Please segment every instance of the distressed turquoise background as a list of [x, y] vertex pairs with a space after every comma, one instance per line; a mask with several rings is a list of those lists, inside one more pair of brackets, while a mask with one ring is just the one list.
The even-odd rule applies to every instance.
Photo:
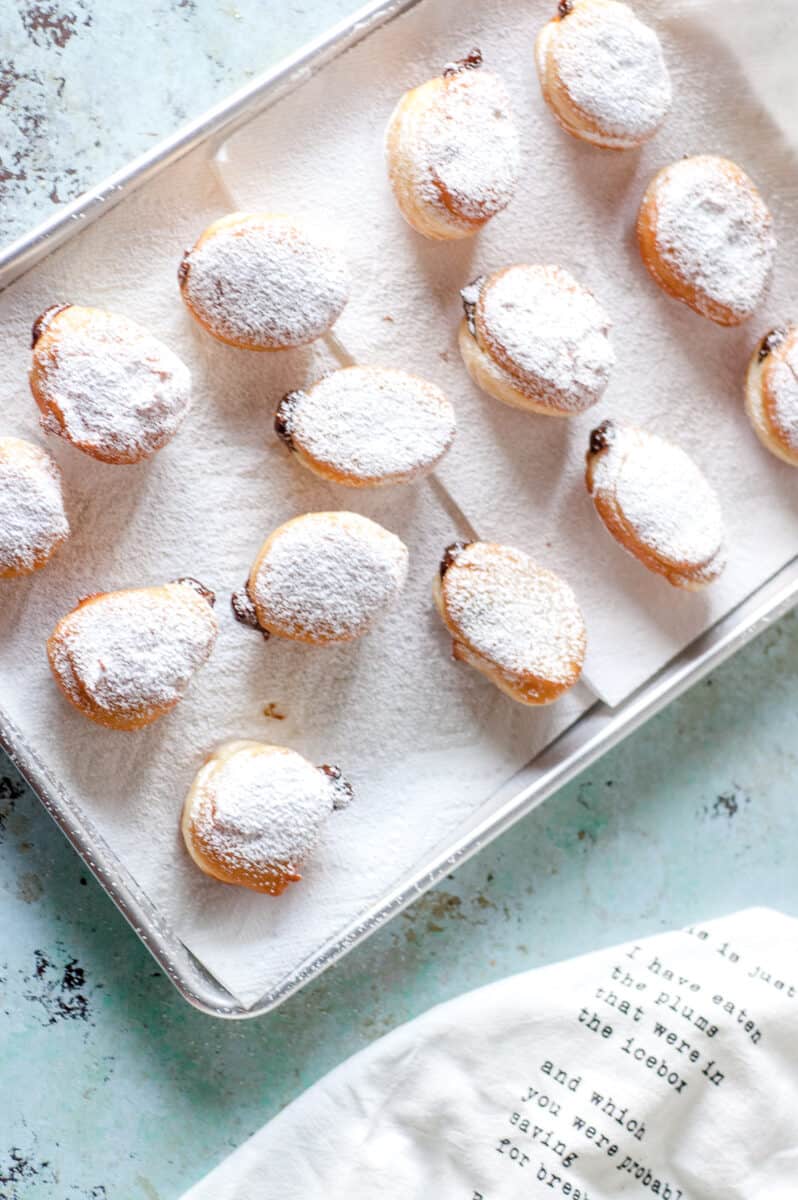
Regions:
[[[622, 939], [757, 903], [798, 912], [795, 807], [798, 734], [798, 620], [789, 616], [683, 698], [311, 987], [269, 1017], [228, 1025], [194, 1012], [180, 999], [10, 766], [0, 759], [0, 1009], [0, 1200], [174, 1200], [221, 1157], [343, 1057], [437, 1002], [504, 975]], [[205, 0], [0, 0], [0, 224], [5, 241], [353, 8], [349, 0], [209, 2]]]

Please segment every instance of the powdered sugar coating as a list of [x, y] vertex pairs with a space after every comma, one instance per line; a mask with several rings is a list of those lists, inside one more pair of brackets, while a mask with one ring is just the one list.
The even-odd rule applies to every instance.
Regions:
[[510, 374], [516, 387], [543, 403], [548, 397], [569, 412], [580, 412], [596, 402], [606, 388], [616, 358], [609, 337], [612, 321], [590, 292], [580, 286], [570, 274], [556, 266], [517, 265], [506, 269], [489, 278], [482, 286], [477, 304], [476, 325], [478, 339]]
[[410, 186], [424, 202], [444, 208], [466, 221], [481, 222], [501, 211], [512, 198], [520, 172], [520, 145], [507, 90], [501, 79], [484, 69], [459, 69], [445, 76], [441, 87], [430, 102], [404, 112], [401, 145], [404, 161], [410, 164]]
[[52, 666], [69, 697], [81, 708], [87, 699], [101, 716], [146, 721], [180, 701], [195, 671], [210, 655], [219, 628], [212, 608], [187, 584], [175, 583], [159, 588], [132, 589], [103, 595], [80, 605], [59, 623], [48, 645]]
[[349, 292], [349, 272], [342, 254], [330, 241], [285, 216], [262, 214], [241, 214], [208, 229], [181, 266], [184, 293], [189, 305], [214, 336], [245, 348], [270, 350], [307, 344], [328, 330], [346, 305]]
[[348, 641], [368, 631], [380, 615], [394, 602], [405, 582], [408, 563], [408, 550], [399, 538], [368, 518], [349, 512], [310, 513], [287, 523], [272, 534], [247, 586], [262, 625], [285, 636], [308, 637], [315, 641], [331, 642]]
[[672, 97], [670, 80], [659, 40], [654, 30], [642, 23], [626, 4], [611, 2], [586, 2], [577, 4], [569, 14], [557, 23], [551, 41], [551, 49], [559, 78], [574, 105], [602, 132], [630, 144], [637, 144], [652, 136], [670, 109]]
[[798, 454], [798, 330], [793, 330], [783, 347], [779, 347], [773, 352], [771, 363], [766, 358], [764, 366], [768, 399], [768, 414], [780, 437], [792, 451]]
[[661, 172], [653, 184], [656, 203], [656, 245], [663, 260], [675, 274], [697, 292], [696, 307], [704, 312], [706, 299], [731, 311], [739, 321], [749, 317], [760, 302], [770, 280], [776, 243], [771, 230], [770, 214], [752, 181], [733, 164], [721, 158], [705, 155], [680, 160]]
[[186, 805], [191, 837], [200, 842], [202, 853], [225, 871], [242, 876], [242, 883], [275, 867], [289, 877], [298, 878], [298, 870], [319, 839], [324, 822], [339, 805], [339, 793], [331, 779], [296, 752], [253, 742], [240, 742], [221, 749], [198, 774]]
[[586, 637], [583, 618], [572, 589], [557, 575], [540, 567], [524, 552], [509, 546], [477, 542], [459, 549], [441, 581], [446, 613], [470, 648], [512, 676], [530, 676], [552, 683], [573, 682], [575, 665], [580, 666], [585, 653]]
[[400, 370], [366, 367], [350, 367], [332, 372], [306, 391], [294, 393], [279, 408], [288, 436], [322, 466], [348, 480], [365, 484], [396, 482], [433, 467], [452, 443], [455, 431], [455, 412], [441, 390], [432, 384]]
[[70, 531], [63, 498], [60, 471], [49, 454], [34, 444], [15, 438], [0, 438], [0, 578], [31, 572], [41, 566], [68, 536]]
[[694, 461], [680, 448], [657, 436], [638, 429], [613, 426], [608, 448], [595, 459], [593, 466], [593, 491], [612, 498], [624, 521], [642, 543], [663, 563], [695, 569], [711, 563], [714, 575], [718, 573], [725, 539], [723, 515], [716, 493]]
[[173, 352], [141, 325], [122, 315], [96, 309], [68, 306], [49, 321], [44, 336], [34, 345], [31, 383], [42, 411], [41, 423], [44, 430], [66, 438], [94, 457], [104, 461], [135, 462], [156, 452], [172, 438], [190, 409], [191, 383], [189, 369]]

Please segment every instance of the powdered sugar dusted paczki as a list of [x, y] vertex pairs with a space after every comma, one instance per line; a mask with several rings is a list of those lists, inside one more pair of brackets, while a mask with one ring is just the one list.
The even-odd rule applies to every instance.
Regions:
[[489, 348], [490, 355], [511, 375], [514, 385], [544, 404], [547, 400], [568, 412], [579, 412], [595, 403], [607, 386], [615, 356], [609, 337], [611, 320], [596, 299], [567, 272], [558, 267], [517, 265], [504, 269], [481, 284], [476, 305], [476, 329], [481, 343]]
[[43, 565], [68, 536], [70, 531], [63, 498], [61, 477], [58, 467], [47, 452], [31, 443], [15, 438], [0, 438], [0, 579], [30, 572]]
[[538, 65], [544, 83], [552, 74], [551, 89], [555, 96], [561, 87], [584, 121], [577, 133], [586, 140], [620, 148], [641, 144], [656, 132], [670, 109], [672, 98], [671, 82], [659, 39], [655, 31], [640, 20], [629, 6], [610, 0], [577, 0], [560, 18], [549, 23], [541, 33], [537, 46]]
[[190, 583], [178, 582], [161, 587], [133, 589], [91, 597], [60, 621], [48, 643], [51, 666], [67, 696], [85, 712], [87, 704], [93, 718], [105, 724], [139, 727], [172, 708], [182, 697], [195, 671], [208, 658], [216, 639], [218, 624], [212, 608]]
[[214, 869], [227, 876], [227, 881], [279, 893], [286, 883], [301, 880], [300, 867], [321, 836], [324, 822], [335, 809], [345, 807], [352, 796], [341, 783], [338, 770], [318, 768], [290, 749], [241, 740], [221, 747], [201, 769], [187, 798], [183, 821], [184, 836], [192, 854], [196, 848]]
[[591, 461], [591, 492], [612, 504], [626, 530], [663, 566], [688, 573], [699, 582], [704, 575], [711, 579], [719, 574], [725, 562], [725, 529], [722, 511], [717, 495], [695, 462], [680, 448], [657, 436], [637, 428], [619, 427], [613, 422], [606, 422], [593, 436], [603, 446]]
[[514, 193], [520, 170], [520, 144], [507, 90], [499, 77], [481, 67], [481, 56], [477, 50], [472, 56], [447, 67], [441, 80], [424, 86], [402, 98], [388, 126], [388, 160], [393, 182], [399, 194], [406, 188], [414, 202], [430, 206], [446, 218], [476, 227], [506, 207]]
[[468, 646], [512, 677], [532, 677], [545, 683], [567, 683], [573, 681], [584, 657], [586, 642], [584, 622], [574, 592], [561, 578], [535, 564], [529, 556], [513, 547], [477, 542], [453, 549], [441, 585], [446, 614]]
[[350, 283], [347, 265], [336, 245], [310, 228], [284, 216], [267, 214], [235, 214], [212, 225], [184, 257], [178, 275], [188, 306], [210, 333], [225, 341], [252, 350], [271, 350], [302, 345], [315, 339], [330, 328], [347, 302]]
[[761, 301], [772, 273], [776, 244], [771, 228], [770, 213], [752, 181], [735, 164], [710, 154], [682, 159], [661, 171], [652, 183], [650, 193], [654, 208], [654, 234], [657, 249], [666, 267], [690, 290], [689, 304], [703, 314], [717, 320], [717, 309], [725, 310], [729, 316], [723, 323], [737, 323], [750, 317]]
[[778, 347], [771, 363], [766, 370], [768, 395], [771, 401], [769, 409], [772, 420], [780, 435], [794, 453], [798, 455], [798, 329], [791, 330], [783, 351]]
[[748, 367], [745, 384], [745, 407], [753, 428], [763, 445], [773, 454], [793, 466], [798, 465], [798, 326], [773, 328], [760, 342], [753, 352]]
[[69, 305], [42, 315], [35, 327], [31, 385], [42, 412], [41, 423], [44, 430], [64, 437], [92, 456], [107, 462], [131, 463], [153, 454], [172, 438], [190, 409], [191, 383], [188, 367], [165, 345], [137, 322], [117, 313]]
[[280, 402], [275, 425], [287, 444], [310, 458], [310, 466], [326, 477], [361, 486], [398, 482], [431, 469], [448, 449], [455, 435], [455, 412], [439, 387], [404, 371], [356, 366], [332, 372], [308, 389], [291, 393]]
[[250, 577], [247, 589], [262, 627], [280, 635], [320, 643], [346, 642], [364, 634], [399, 594], [405, 582], [408, 565], [408, 550], [400, 539], [375, 522], [352, 512], [309, 513], [285, 524], [271, 535]]

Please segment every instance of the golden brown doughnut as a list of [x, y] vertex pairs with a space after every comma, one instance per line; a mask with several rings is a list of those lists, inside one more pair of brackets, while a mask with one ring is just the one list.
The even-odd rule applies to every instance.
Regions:
[[791, 465], [798, 466], [798, 326], [794, 326], [772, 330], [757, 346], [751, 357], [745, 380], [745, 407], [754, 430], [764, 446], [775, 455]]
[[776, 242], [771, 231], [771, 216], [753, 181], [733, 162], [710, 154], [684, 158], [662, 169], [653, 179], [644, 194], [637, 221], [637, 237], [644, 264], [656, 282], [668, 294], [719, 325], [737, 325], [748, 319], [759, 305], [770, 281]]
[[47, 452], [32, 443], [12, 437], [0, 438], [0, 580], [27, 574], [42, 568], [68, 537], [70, 529], [63, 501], [61, 474], [55, 462]]
[[331, 372], [308, 389], [289, 393], [279, 404], [275, 418], [275, 430], [304, 466], [323, 478], [352, 487], [371, 487], [403, 482], [431, 471], [450, 447], [455, 433], [454, 409], [438, 387], [407, 372], [384, 368], [353, 366]]
[[347, 642], [367, 633], [384, 611], [392, 605], [405, 583], [409, 555], [403, 541], [372, 520], [351, 512], [316, 512], [294, 518], [276, 529], [267, 539], [255, 560], [245, 587], [231, 597], [236, 618], [268, 634], [316, 645]]
[[616, 358], [609, 339], [611, 320], [592, 295], [558, 266], [515, 265], [476, 280], [461, 291], [465, 313], [459, 332], [459, 345], [466, 366], [474, 382], [487, 393], [513, 407], [547, 415], [571, 416], [598, 402], [606, 387]]
[[235, 741], [222, 746], [210, 756], [195, 778], [184, 803], [181, 827], [188, 853], [203, 872], [220, 881], [277, 897], [292, 883], [301, 880], [300, 867], [319, 840], [323, 824], [333, 811], [345, 807], [351, 798], [351, 789], [337, 767], [316, 767], [291, 749], [249, 741]]
[[521, 551], [498, 543], [456, 543], [445, 551], [433, 587], [435, 604], [453, 640], [453, 658], [469, 663], [515, 700], [526, 705], [543, 705], [552, 702], [574, 685], [581, 674], [586, 648], [585, 625], [573, 591], [559, 576], [541, 567]]
[[425, 237], [440, 240], [459, 239], [472, 236], [511, 201], [520, 173], [520, 146], [507, 90], [499, 78], [482, 68], [482, 54], [476, 49], [464, 59], [446, 67], [443, 74], [404, 94], [391, 116], [386, 134], [386, 155], [389, 177], [400, 211], [409, 224]]
[[96, 723], [115, 729], [130, 730], [146, 726], [173, 709], [182, 698], [195, 671], [207, 660], [214, 646], [219, 626], [213, 610], [214, 594], [192, 579], [182, 579], [160, 586], [89, 595], [59, 621], [47, 643], [48, 659], [57, 685], [72, 705]]
[[188, 412], [191, 396], [190, 372], [180, 359], [150, 332], [126, 316], [71, 304], [51, 307], [38, 317], [33, 328], [30, 387], [41, 414], [42, 429], [62, 437], [95, 459], [112, 464], [131, 464], [149, 457], [171, 440]]
[[329, 330], [345, 306], [349, 293], [349, 271], [337, 246], [299, 222], [283, 215], [233, 213], [212, 223], [182, 258], [178, 274], [182, 296], [192, 316], [216, 339], [244, 350], [271, 351], [308, 344]]
[[591, 433], [587, 457], [586, 484], [597, 512], [610, 534], [648, 569], [665, 577], [673, 586], [695, 591], [716, 579], [724, 569], [726, 560], [723, 516], [716, 493], [692, 459], [676, 445], [642, 430], [606, 421]]
[[615, 0], [566, 0], [558, 5], [558, 14], [541, 29], [536, 42], [536, 61], [543, 97], [566, 132], [584, 141], [603, 148], [621, 150], [641, 145], [655, 134], [671, 107], [671, 83], [656, 32], [639, 20], [630, 7]]

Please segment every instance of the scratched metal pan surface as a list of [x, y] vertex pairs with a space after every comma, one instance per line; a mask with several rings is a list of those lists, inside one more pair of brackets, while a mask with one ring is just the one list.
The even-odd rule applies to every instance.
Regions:
[[[53, 774], [6, 713], [0, 710], [0, 743], [40, 797], [42, 803], [186, 1001], [210, 1015], [228, 1018], [250, 1018], [271, 1010], [335, 962], [446, 875], [507, 829], [614, 745], [798, 603], [798, 561], [797, 557], [620, 705], [612, 709], [599, 702], [503, 787], [490, 815], [434, 857], [329, 942], [254, 1005], [245, 1008], [209, 974], [168, 927], [157, 909]], [[210, 155], [232, 131], [292, 91], [336, 57], [421, 1], [417, 0], [378, 0], [205, 114], [60, 211], [57, 215], [0, 251], [0, 289], [4, 287], [190, 151], [205, 145]]]

